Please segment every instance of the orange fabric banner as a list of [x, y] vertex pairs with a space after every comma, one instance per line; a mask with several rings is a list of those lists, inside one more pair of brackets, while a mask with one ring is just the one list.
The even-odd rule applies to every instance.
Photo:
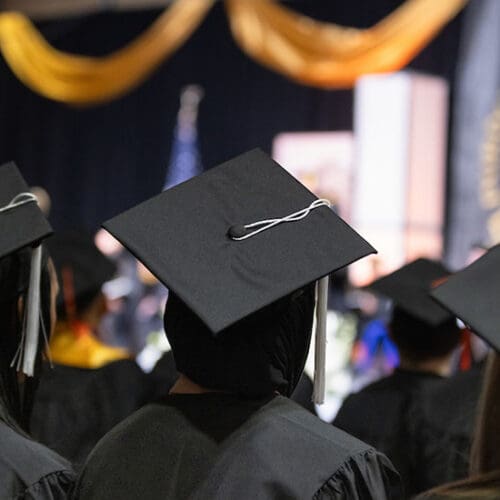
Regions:
[[[242, 49], [251, 57], [270, 68], [302, 84], [328, 88], [351, 87], [362, 74], [395, 71], [401, 69], [464, 7], [468, 0], [408, 0], [392, 13], [370, 29], [360, 30], [328, 23], [321, 23], [294, 12], [273, 0], [225, 0], [233, 36]], [[68, 54], [54, 49], [37, 30], [30, 20], [20, 13], [10, 12], [0, 14], [0, 50], [11, 69], [22, 82], [34, 91], [48, 98], [70, 104], [89, 105], [117, 98], [141, 83], [165, 60], [186, 41], [206, 16], [216, 0], [174, 0], [167, 10], [143, 33], [125, 47], [110, 55], [98, 58]]]
[[371, 28], [362, 30], [343, 27], [335, 24], [318, 22], [296, 13], [272, 0], [225, 0], [233, 35], [240, 46], [248, 55], [270, 68], [304, 84], [328, 88], [351, 87], [362, 74], [397, 71], [402, 68], [426, 46], [445, 24], [451, 20], [466, 4], [468, 0], [408, 0], [392, 13]]
[[122, 95], [142, 82], [170, 55], [187, 40], [202, 21], [215, 0], [175, 0], [171, 5], [145, 32], [124, 48], [108, 56], [98, 58], [67, 54], [55, 49], [47, 43], [28, 18], [16, 12], [0, 14], [0, 50], [12, 70], [25, 85], [44, 96], [55, 100], [73, 104], [91, 104], [110, 100]]

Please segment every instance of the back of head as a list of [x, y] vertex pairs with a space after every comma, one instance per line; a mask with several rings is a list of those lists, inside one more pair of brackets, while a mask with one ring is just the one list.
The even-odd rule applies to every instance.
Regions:
[[256, 397], [269, 395], [276, 391], [282, 394], [289, 396], [297, 384], [304, 367], [309, 348], [315, 302], [313, 285], [309, 285], [279, 300], [236, 323], [215, 335], [177, 295], [170, 293], [164, 319], [166, 332], [173, 351], [178, 371], [200, 385], [210, 389], [235, 393], [248, 397]]
[[57, 272], [62, 291], [58, 301], [58, 319], [77, 319], [86, 311], [101, 294], [102, 285], [113, 276], [116, 270], [115, 264], [107, 257], [99, 251], [94, 242], [91, 234], [84, 231], [72, 230], [56, 234], [48, 240], [47, 244]]
[[434, 358], [441, 358], [451, 353], [457, 346], [460, 340], [459, 329], [454, 318], [450, 318], [434, 326], [423, 320], [407, 312], [400, 307], [396, 306], [393, 311], [390, 326], [391, 336], [398, 348], [401, 355], [412, 361], [425, 361]]

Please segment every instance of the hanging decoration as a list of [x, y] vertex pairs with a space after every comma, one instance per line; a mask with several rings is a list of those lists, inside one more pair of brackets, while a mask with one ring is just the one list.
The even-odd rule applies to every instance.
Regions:
[[300, 83], [325, 88], [350, 88], [362, 74], [397, 71], [407, 65], [465, 5], [467, 0], [408, 0], [381, 21], [369, 29], [354, 29], [328, 23], [322, 23], [295, 13], [272, 0], [225, 0], [233, 36], [244, 52], [262, 64]]
[[32, 90], [50, 99], [71, 104], [93, 104], [119, 97], [141, 83], [165, 60], [188, 39], [202, 21], [215, 0], [176, 0], [150, 27], [127, 46], [107, 56], [101, 57], [90, 57], [68, 54], [54, 49], [42, 36], [28, 18], [16, 12], [0, 14], [0, 49], [7, 63], [19, 79]]
[[[397, 71], [411, 61], [464, 6], [468, 0], [407, 0], [397, 9], [371, 28], [358, 29], [320, 22], [296, 13], [274, 0], [225, 0], [231, 30], [236, 41], [245, 53], [263, 65], [299, 83], [324, 88], [350, 88], [362, 74]], [[0, 51], [13, 72], [27, 87], [47, 98], [73, 105], [90, 105], [118, 98], [140, 84], [187, 40], [200, 24], [216, 0], [174, 0], [171, 4], [147, 30], [122, 49], [103, 57], [90, 57], [70, 54], [54, 49], [44, 38], [28, 18], [17, 12], [0, 13]]]

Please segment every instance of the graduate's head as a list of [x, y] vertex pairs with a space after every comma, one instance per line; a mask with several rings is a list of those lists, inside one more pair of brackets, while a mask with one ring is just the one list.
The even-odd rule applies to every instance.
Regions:
[[[32, 248], [25, 248], [0, 259], [0, 322], [2, 326], [2, 331], [10, 331], [19, 334], [27, 305], [31, 266]], [[46, 249], [42, 244], [40, 283], [40, 314], [48, 337], [52, 332], [57, 318], [56, 303], [59, 290], [59, 285], [53, 263]]]
[[442, 358], [448, 356], [458, 345], [460, 338], [460, 330], [454, 318], [449, 318], [442, 322], [436, 325], [432, 325], [396, 306], [393, 311], [389, 326], [390, 335], [397, 347], [402, 358], [415, 362], [424, 361], [434, 358]]
[[500, 245], [495, 245], [480, 258], [461, 271], [455, 274], [431, 292], [432, 297], [440, 304], [459, 318], [473, 331], [489, 344], [493, 350], [490, 354], [477, 413], [476, 426], [471, 453], [470, 474], [475, 475], [500, 470], [500, 434], [497, 429], [500, 416], [500, 400], [498, 388], [500, 381]]
[[369, 289], [392, 300], [393, 306], [393, 311], [389, 326], [391, 336], [397, 346], [400, 353], [402, 362], [406, 360], [416, 362], [447, 357], [459, 343], [460, 332], [453, 315], [434, 301], [430, 296], [430, 292], [435, 284], [449, 277], [449, 271], [440, 263], [424, 258], [420, 258], [375, 281], [368, 286]]
[[[266, 393], [277, 389], [287, 394], [292, 390], [302, 370], [309, 343], [314, 301], [314, 282], [375, 250], [330, 209], [328, 201], [318, 199], [262, 151], [253, 150], [168, 190], [106, 222], [103, 226], [137, 257], [171, 292], [165, 316], [165, 325], [173, 346], [178, 370], [198, 382], [212, 388], [223, 387], [234, 392], [249, 394]], [[319, 318], [326, 316], [326, 299], [321, 304]], [[327, 288], [322, 280], [319, 295], [324, 300]]]
[[[17, 369], [10, 366], [21, 343], [26, 321], [29, 300], [28, 296], [32, 263], [32, 248], [25, 248], [0, 259], [0, 329], [2, 333], [0, 337], [0, 350], [2, 377], [17, 378]], [[46, 249], [42, 247], [42, 251], [40, 275], [40, 317], [41, 325], [48, 339], [52, 333], [56, 322], [56, 299], [59, 289], [56, 274], [51, 260]], [[42, 331], [37, 346], [35, 371], [37, 371], [45, 345]]]
[[28, 190], [25, 182], [17, 168], [13, 163], [0, 166], [0, 224], [2, 228], [2, 237], [0, 241], [0, 405], [0, 419], [27, 427], [39, 367], [44, 347], [43, 332], [49, 337], [55, 321], [55, 296], [57, 292], [57, 283], [53, 267], [41, 240], [51, 234], [51, 228], [36, 203], [36, 199]]
[[298, 382], [304, 367], [310, 343], [315, 303], [314, 286], [309, 285], [271, 304], [228, 327], [215, 335], [177, 295], [171, 293], [168, 300], [165, 315], [165, 330], [173, 351], [177, 370], [198, 384], [209, 389], [221, 390], [251, 397], [263, 396], [276, 392], [288, 396], [292, 393]]
[[94, 242], [91, 234], [83, 230], [73, 230], [59, 233], [48, 240], [47, 244], [57, 272], [62, 291], [59, 297], [57, 306], [58, 318], [63, 321], [70, 320], [82, 320], [92, 310], [92, 316], [99, 318], [106, 312], [106, 302], [101, 290], [104, 283], [113, 277], [116, 270], [115, 263], [99, 251]]
[[431, 295], [433, 299], [452, 314], [459, 318], [474, 332], [500, 353], [500, 243], [490, 249], [481, 257], [461, 271], [454, 274], [449, 279], [432, 290]]

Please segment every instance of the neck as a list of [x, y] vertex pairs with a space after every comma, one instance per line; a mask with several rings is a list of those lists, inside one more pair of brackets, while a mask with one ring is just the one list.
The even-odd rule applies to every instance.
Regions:
[[203, 387], [197, 384], [181, 373], [179, 377], [170, 391], [169, 394], [201, 394], [213, 392], [222, 392]]
[[447, 356], [440, 358], [433, 358], [425, 360], [416, 361], [400, 356], [400, 369], [432, 373], [440, 376], [447, 377], [451, 375], [451, 356]]

